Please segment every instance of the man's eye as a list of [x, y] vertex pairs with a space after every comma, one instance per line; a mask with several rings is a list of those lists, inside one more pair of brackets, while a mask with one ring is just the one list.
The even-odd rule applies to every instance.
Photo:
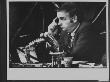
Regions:
[[62, 17], [61, 16], [60, 20], [66, 20], [66, 18]]

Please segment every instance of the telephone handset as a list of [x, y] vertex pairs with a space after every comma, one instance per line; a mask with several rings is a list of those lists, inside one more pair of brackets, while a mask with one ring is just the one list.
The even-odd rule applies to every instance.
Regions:
[[58, 26], [58, 24], [59, 20], [57, 16], [55, 19], [55, 24], [56, 22]]
[[59, 20], [57, 16], [55, 19], [56, 20], [54, 20], [57, 25], [55, 26], [54, 31], [57, 30], [57, 34], [61, 33], [61, 29], [62, 30], [60, 26], [59, 24], [58, 26]]

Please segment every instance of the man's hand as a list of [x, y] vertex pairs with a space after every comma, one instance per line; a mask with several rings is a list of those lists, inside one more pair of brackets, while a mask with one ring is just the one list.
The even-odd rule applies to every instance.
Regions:
[[42, 34], [41, 32], [40, 37], [47, 37], [49, 33], [47, 32], [43, 33]]
[[48, 33], [52, 34], [52, 33], [57, 25], [56, 21], [57, 17], [54, 19], [53, 18], [53, 22], [48, 26]]
[[40, 37], [47, 37], [47, 35], [52, 34], [50, 35], [54, 35], [55, 28], [57, 25], [56, 21], [57, 17], [55, 18], [54, 18], [52, 23], [48, 26], [48, 32], [42, 33], [41, 32]]

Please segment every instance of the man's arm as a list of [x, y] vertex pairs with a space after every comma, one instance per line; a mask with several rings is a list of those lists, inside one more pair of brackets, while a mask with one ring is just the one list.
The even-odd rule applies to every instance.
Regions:
[[92, 31], [87, 29], [83, 31], [84, 32], [79, 33], [79, 35], [76, 41], [75, 42], [74, 44], [73, 42], [74, 45], [71, 51], [71, 55], [75, 58], [80, 60], [93, 61], [97, 61], [97, 57], [100, 55], [97, 50], [100, 49], [98, 47], [97, 34], [96, 34]]

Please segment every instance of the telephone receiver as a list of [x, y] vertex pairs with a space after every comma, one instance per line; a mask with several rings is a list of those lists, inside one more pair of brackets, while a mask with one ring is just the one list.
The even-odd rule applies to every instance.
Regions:
[[61, 30], [61, 28], [59, 24], [58, 26], [59, 20], [57, 16], [55, 19], [55, 23], [58, 25], [56, 25], [54, 30], [56, 30], [57, 29], [59, 33]]
[[55, 24], [56, 22], [58, 26], [58, 24], [59, 20], [57, 16], [55, 19]]

